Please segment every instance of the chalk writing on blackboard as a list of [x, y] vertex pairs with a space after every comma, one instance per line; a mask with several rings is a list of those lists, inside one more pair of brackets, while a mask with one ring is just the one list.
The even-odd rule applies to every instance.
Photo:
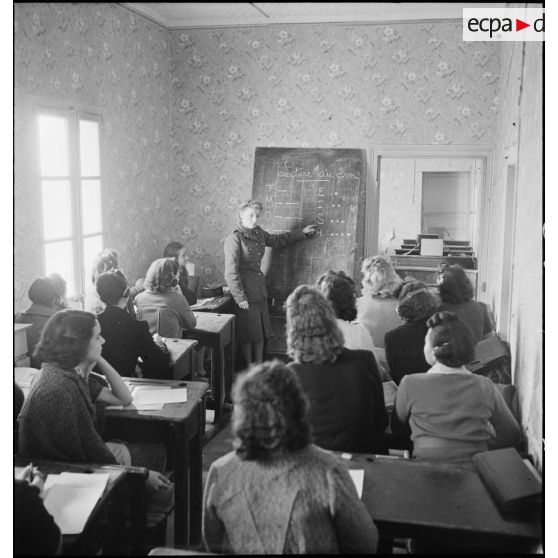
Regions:
[[283, 302], [291, 291], [299, 284], [313, 284], [321, 273], [329, 269], [342, 270], [353, 277], [358, 258], [362, 253], [364, 216], [365, 184], [363, 173], [365, 162], [363, 151], [354, 149], [318, 149], [256, 148], [253, 187], [253, 197], [263, 203], [263, 213], [260, 221], [261, 227], [273, 234], [290, 231], [313, 223], [317, 225], [316, 237], [266, 255], [265, 269], [267, 265], [268, 290], [273, 313], [281, 313]]

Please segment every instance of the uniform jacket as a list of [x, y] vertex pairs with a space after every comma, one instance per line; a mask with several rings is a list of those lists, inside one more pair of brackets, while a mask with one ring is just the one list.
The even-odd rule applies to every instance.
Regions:
[[264, 274], [261, 269], [261, 262], [264, 254], [265, 246], [280, 248], [290, 245], [304, 238], [305, 234], [300, 230], [274, 235], [267, 232], [257, 225], [254, 229], [247, 229], [239, 225], [225, 240], [224, 246], [225, 258], [225, 279], [232, 295], [238, 304], [246, 301], [253, 302], [264, 301], [267, 297], [267, 291]]

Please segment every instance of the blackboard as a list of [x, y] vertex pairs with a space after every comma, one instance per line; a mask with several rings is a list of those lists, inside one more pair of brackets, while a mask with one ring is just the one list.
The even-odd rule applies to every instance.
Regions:
[[365, 185], [365, 151], [358, 149], [272, 148], [256, 148], [253, 181], [252, 197], [264, 204], [259, 226], [271, 233], [275, 234], [300, 228], [313, 223], [317, 225], [317, 235], [285, 248], [272, 250], [268, 249], [262, 265], [267, 278], [271, 314], [283, 315], [283, 303], [292, 290], [300, 284], [314, 284], [319, 275], [330, 269], [337, 271], [341, 270], [353, 277], [357, 277], [363, 251], [364, 237]]

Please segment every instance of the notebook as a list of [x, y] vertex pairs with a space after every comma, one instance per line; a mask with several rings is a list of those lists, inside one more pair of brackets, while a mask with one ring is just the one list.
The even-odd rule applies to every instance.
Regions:
[[540, 504], [542, 495], [542, 485], [539, 475], [533, 467], [529, 467], [514, 448], [506, 448], [504, 449], [482, 452], [473, 456], [473, 460], [481, 477], [499, 508], [505, 512], [525, 510]]
[[45, 496], [43, 501], [46, 509], [52, 516], [63, 535], [75, 535], [83, 532], [88, 519], [105, 489], [110, 475], [105, 473], [88, 474], [63, 472], [59, 475], [48, 475], [44, 487]]

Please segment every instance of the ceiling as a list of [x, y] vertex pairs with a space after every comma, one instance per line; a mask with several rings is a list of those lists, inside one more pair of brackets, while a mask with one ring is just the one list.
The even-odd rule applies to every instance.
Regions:
[[227, 27], [295, 23], [370, 23], [404, 21], [462, 19], [462, 7], [473, 8], [506, 7], [504, 3], [382, 3], [375, 2], [297, 3], [123, 3], [122, 5], [170, 29], [209, 27]]

